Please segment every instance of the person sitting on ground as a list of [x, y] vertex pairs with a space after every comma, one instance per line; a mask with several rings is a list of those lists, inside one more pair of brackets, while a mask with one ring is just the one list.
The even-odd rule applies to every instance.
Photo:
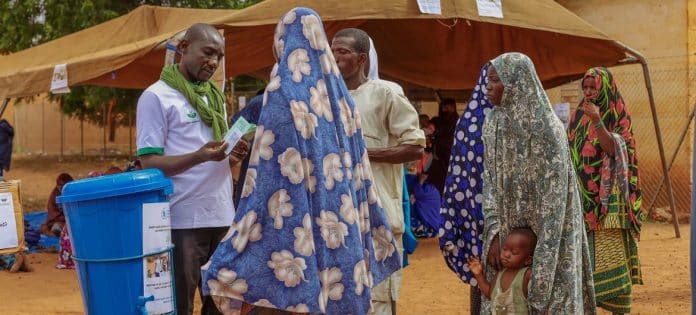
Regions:
[[56, 266], [54, 266], [58, 269], [75, 269], [75, 263], [72, 257], [73, 252], [70, 237], [69, 229], [65, 228], [60, 234], [59, 241], [59, 253]]
[[15, 273], [21, 271], [26, 272], [30, 272], [34, 269], [29, 265], [23, 252], [12, 254], [4, 254], [0, 255], [0, 270], [7, 270], [11, 273]]
[[435, 186], [427, 180], [427, 175], [422, 173], [411, 174], [406, 175], [405, 180], [410, 198], [411, 208], [411, 220], [410, 225], [415, 236], [419, 238], [431, 238], [437, 236], [439, 228], [443, 225], [443, 219], [440, 215], [440, 211], [441, 195]]
[[121, 173], [124, 171], [122, 169], [116, 166], [112, 166], [107, 169], [107, 171], [103, 174], [105, 175], [109, 175]]
[[487, 280], [483, 272], [483, 266], [479, 257], [472, 257], [468, 259], [468, 264], [477, 281], [482, 294], [492, 301], [492, 314], [529, 314], [529, 309], [526, 299], [532, 272], [533, 253], [536, 246], [537, 238], [533, 231], [528, 228], [517, 228], [510, 232], [504, 242], [500, 254], [500, 259], [504, 268], [495, 275], [493, 286]]
[[41, 232], [49, 236], [59, 236], [65, 225], [65, 218], [62, 207], [56, 203], [56, 199], [61, 193], [63, 186], [73, 180], [72, 176], [66, 173], [61, 173], [56, 180], [56, 185], [49, 196], [47, 203], [47, 218], [45, 223], [41, 227]]
[[136, 159], [133, 160], [128, 162], [126, 165], [125, 173], [126, 172], [134, 171], [141, 170], [142, 170], [142, 166], [140, 160], [136, 158]]
[[95, 170], [94, 171], [90, 171], [87, 176], [88, 178], [97, 177], [105, 175], [105, 173], [101, 171]]

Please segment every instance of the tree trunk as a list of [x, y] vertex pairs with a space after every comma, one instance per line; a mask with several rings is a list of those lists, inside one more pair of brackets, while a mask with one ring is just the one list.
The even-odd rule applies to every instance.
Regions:
[[116, 134], [117, 127], [116, 118], [112, 116], [112, 117], [109, 118], [109, 141], [114, 143]]
[[42, 109], [41, 113], [42, 119], [42, 124], [41, 128], [42, 132], [42, 154], [46, 155], [45, 141], [45, 137], [46, 133], [45, 128], [46, 123], [45, 118], [45, 100], [46, 99], [42, 100]]
[[83, 158], [85, 154], [84, 145], [84, 111], [81, 111], [80, 118], [80, 143], [81, 151], [81, 155]]
[[129, 159], [133, 160], [133, 132], [132, 115], [132, 111], [129, 107], [128, 114], [129, 136]]
[[60, 114], [60, 130], [61, 128], [60, 135], [60, 161], [62, 161], [64, 157], [64, 138], [65, 132], [64, 115], [61, 109]]
[[107, 106], [104, 106], [103, 115], [102, 119], [103, 119], [102, 123], [103, 133], [103, 157], [105, 157], [107, 152], [106, 143], [107, 135], [106, 128], [107, 122], [106, 118], [107, 110]]
[[108, 124], [109, 135], [108, 139], [110, 143], [115, 141], [116, 129], [116, 119], [114, 114], [113, 113], [114, 108], [116, 104], [116, 100], [113, 100], [109, 102], [107, 111], [106, 116], [105, 118]]

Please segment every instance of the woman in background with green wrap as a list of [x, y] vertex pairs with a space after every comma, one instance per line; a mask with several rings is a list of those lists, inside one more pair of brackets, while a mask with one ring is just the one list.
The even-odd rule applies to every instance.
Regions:
[[642, 279], [637, 244], [644, 215], [641, 211], [642, 198], [635, 141], [633, 136], [631, 118], [611, 73], [605, 68], [592, 68], [586, 72], [581, 83], [584, 97], [572, 118], [568, 131], [568, 138], [575, 170], [577, 174], [593, 265], [597, 305], [616, 314], [631, 313], [631, 293], [633, 284], [642, 284]]

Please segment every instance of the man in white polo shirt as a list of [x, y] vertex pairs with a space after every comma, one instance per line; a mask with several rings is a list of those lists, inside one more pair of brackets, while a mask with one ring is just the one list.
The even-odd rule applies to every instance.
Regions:
[[[240, 161], [247, 152], [247, 146], [244, 141], [235, 147], [229, 160], [224, 152], [228, 144], [221, 139], [228, 128], [223, 95], [210, 79], [217, 68], [224, 53], [223, 39], [216, 29], [206, 24], [195, 24], [189, 28], [178, 46], [181, 57], [180, 63], [163, 68], [160, 79], [143, 92], [137, 106], [137, 152], [144, 168], [158, 168], [174, 182], [174, 192], [170, 199], [172, 238], [174, 245], [174, 265], [178, 314], [192, 314], [195, 290], [200, 284], [200, 269], [208, 260], [233, 221], [232, 183], [230, 161]], [[202, 314], [218, 314], [217, 308], [209, 297], [203, 300]]]

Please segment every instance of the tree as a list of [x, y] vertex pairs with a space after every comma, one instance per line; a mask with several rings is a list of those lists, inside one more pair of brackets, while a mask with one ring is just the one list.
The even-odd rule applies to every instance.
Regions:
[[[233, 9], [243, 8], [257, 3], [263, 0], [0, 0], [0, 29], [7, 30], [0, 33], [0, 54], [6, 54], [22, 50], [92, 26], [125, 14], [143, 4], [175, 7]], [[71, 87], [71, 93], [57, 97], [61, 104], [61, 111], [69, 116], [74, 117], [109, 128], [109, 141], [114, 141], [116, 126], [129, 124], [129, 120], [125, 118], [133, 108], [142, 91], [89, 86]]]
[[243, 8], [257, 3], [263, 0], [0, 0], [0, 24], [5, 31], [0, 33], [0, 54], [7, 54], [28, 48], [60, 37], [106, 21], [127, 13], [142, 4], [175, 7], [233, 9]]

